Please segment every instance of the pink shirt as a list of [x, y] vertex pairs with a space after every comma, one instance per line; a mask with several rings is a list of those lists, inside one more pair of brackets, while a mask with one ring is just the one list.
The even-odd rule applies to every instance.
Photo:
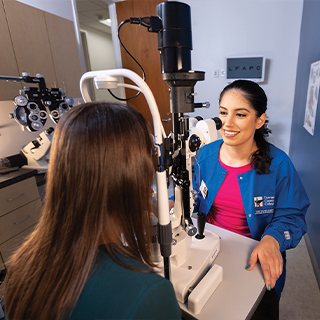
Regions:
[[219, 190], [207, 216], [207, 222], [245, 236], [251, 237], [241, 196], [237, 175], [242, 174], [252, 169], [251, 163], [241, 167], [231, 167], [224, 164], [219, 160], [219, 162], [223, 168], [227, 170], [227, 173], [224, 181]]

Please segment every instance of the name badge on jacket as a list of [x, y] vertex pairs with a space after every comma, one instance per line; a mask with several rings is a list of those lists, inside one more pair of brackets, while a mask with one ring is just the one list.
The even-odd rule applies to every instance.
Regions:
[[204, 199], [207, 197], [208, 191], [207, 187], [204, 181], [202, 179], [201, 184], [199, 189]]

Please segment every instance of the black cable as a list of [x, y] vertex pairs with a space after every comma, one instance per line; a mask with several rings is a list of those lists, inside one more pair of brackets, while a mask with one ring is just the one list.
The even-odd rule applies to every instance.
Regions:
[[[120, 28], [126, 23], [131, 23], [131, 21], [130, 19], [126, 19], [119, 24], [118, 31], [118, 38], [120, 43], [124, 49], [129, 55], [138, 65], [141, 69], [143, 73], [143, 80], [145, 81], [146, 79], [145, 72], [142, 66], [141, 65], [133, 56], [127, 49], [124, 45], [120, 37]], [[140, 91], [135, 95], [133, 97], [127, 98], [120, 98], [115, 95], [115, 93], [114, 95], [110, 89], [108, 89], [109, 93], [116, 99], [122, 101], [128, 101], [132, 100], [138, 96], [141, 92]]]
[[163, 258], [164, 262], [164, 275], [167, 280], [170, 280], [170, 262], [169, 257], [165, 257]]

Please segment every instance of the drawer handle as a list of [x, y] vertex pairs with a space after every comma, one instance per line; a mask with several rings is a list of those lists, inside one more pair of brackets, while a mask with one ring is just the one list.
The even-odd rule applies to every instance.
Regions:
[[25, 193], [21, 193], [21, 194], [13, 198], [9, 199], [6, 200], [10, 202], [12, 201], [25, 195], [23, 194]]
[[14, 225], [18, 225], [27, 220], [32, 216], [28, 215], [26, 218], [18, 222], [14, 222]]

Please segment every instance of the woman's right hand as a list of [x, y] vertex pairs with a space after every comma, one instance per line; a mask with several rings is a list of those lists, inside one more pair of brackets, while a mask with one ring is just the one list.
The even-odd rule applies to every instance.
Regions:
[[251, 271], [255, 265], [257, 261], [260, 261], [261, 267], [264, 275], [266, 287], [269, 291], [274, 287], [277, 280], [282, 273], [283, 269], [283, 259], [280, 250], [280, 245], [276, 239], [269, 235], [265, 235], [258, 244], [255, 248], [252, 253], [246, 269]]

